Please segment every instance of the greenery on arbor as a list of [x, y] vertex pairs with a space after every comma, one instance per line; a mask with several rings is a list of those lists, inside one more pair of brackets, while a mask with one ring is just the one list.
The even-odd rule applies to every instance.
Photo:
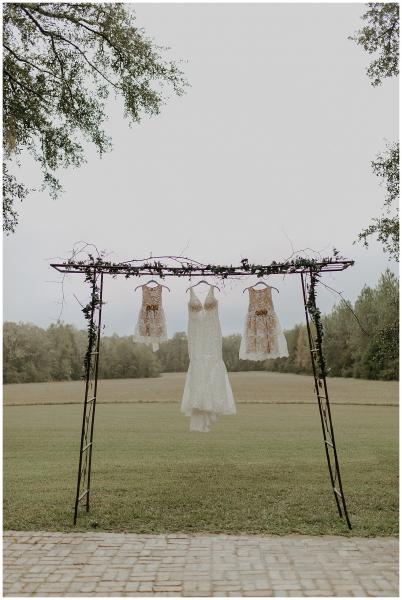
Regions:
[[[362, 18], [366, 23], [363, 28], [350, 38], [358, 43], [369, 53], [375, 56], [367, 68], [367, 74], [373, 86], [379, 86], [385, 78], [399, 76], [399, 3], [368, 3], [368, 9]], [[373, 223], [366, 228], [359, 234], [358, 239], [368, 246], [368, 238], [374, 234], [383, 246], [384, 251], [388, 252], [389, 256], [397, 261], [399, 260], [399, 214], [396, 205], [399, 198], [399, 141], [388, 145], [384, 153], [378, 155], [376, 159], [371, 163], [374, 174], [381, 178], [386, 189], [386, 198], [384, 204], [384, 212], [381, 217], [373, 219]]]
[[183, 93], [186, 83], [182, 72], [174, 62], [164, 60], [161, 55], [162, 49], [145, 36], [144, 31], [135, 26], [135, 16], [130, 6], [122, 3], [3, 3], [3, 96], [4, 154], [3, 203], [4, 229], [9, 233], [14, 231], [18, 221], [16, 201], [24, 199], [31, 190], [24, 181], [18, 181], [15, 171], [22, 153], [26, 151], [39, 164], [43, 177], [43, 189], [47, 189], [52, 197], [57, 197], [62, 188], [56, 174], [58, 168], [77, 167], [85, 163], [84, 143], [93, 143], [100, 155], [111, 149], [111, 141], [102, 129], [106, 118], [106, 102], [111, 93], [122, 99], [126, 116], [130, 123], [138, 123], [144, 114], [156, 115], [166, 98], [165, 87], [179, 95]]

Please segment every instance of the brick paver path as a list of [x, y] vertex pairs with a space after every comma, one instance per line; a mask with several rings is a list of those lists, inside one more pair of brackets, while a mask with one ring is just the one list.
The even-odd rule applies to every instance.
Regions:
[[149, 596], [398, 596], [398, 540], [394, 538], [368, 538], [325, 536], [270, 536], [188, 535], [184, 534], [146, 535], [115, 533], [80, 533], [14, 532], [4, 533], [4, 596]]

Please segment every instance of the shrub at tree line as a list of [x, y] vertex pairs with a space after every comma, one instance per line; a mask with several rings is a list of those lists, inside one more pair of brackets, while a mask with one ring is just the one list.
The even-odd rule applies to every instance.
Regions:
[[[399, 310], [398, 279], [389, 270], [381, 276], [376, 288], [364, 287], [352, 308], [344, 303], [336, 305], [331, 313], [323, 318], [325, 337], [325, 352], [330, 375], [335, 376], [390, 380], [398, 378], [399, 326]], [[5, 322], [4, 327], [4, 383], [22, 383], [47, 381], [79, 380], [83, 375], [83, 358], [87, 344], [87, 334], [69, 325], [62, 324], [52, 325], [46, 330], [31, 324]], [[157, 377], [162, 372], [185, 372], [188, 367], [187, 339], [185, 333], [178, 332], [155, 353], [147, 346], [134, 343], [132, 337], [113, 335], [102, 339], [99, 374], [101, 378], [122, 378]], [[243, 371], [260, 370], [299, 373], [311, 373], [311, 368], [307, 334], [305, 325], [297, 325], [285, 333], [290, 357], [259, 362], [238, 360], [241, 335], [231, 335], [223, 338], [223, 358], [229, 371]]]

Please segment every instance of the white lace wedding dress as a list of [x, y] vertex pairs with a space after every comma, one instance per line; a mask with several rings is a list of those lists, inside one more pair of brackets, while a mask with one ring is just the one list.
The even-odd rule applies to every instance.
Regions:
[[236, 408], [226, 368], [222, 358], [222, 337], [218, 312], [218, 304], [211, 285], [203, 305], [191, 287], [188, 307], [189, 314], [188, 327], [188, 346], [190, 361], [186, 379], [182, 402], [181, 410], [185, 415], [190, 417], [190, 431], [208, 432], [211, 424], [220, 415], [236, 414]]

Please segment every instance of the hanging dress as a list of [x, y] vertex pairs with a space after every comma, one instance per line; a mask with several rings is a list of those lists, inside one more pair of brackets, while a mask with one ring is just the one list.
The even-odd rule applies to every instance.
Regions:
[[243, 336], [241, 342], [239, 354], [239, 359], [258, 361], [288, 356], [287, 342], [274, 309], [272, 298], [272, 288], [267, 287], [260, 290], [249, 288], [249, 301], [248, 312], [246, 317]]
[[211, 424], [220, 415], [236, 414], [236, 408], [226, 368], [222, 358], [222, 337], [218, 312], [218, 303], [211, 286], [206, 297], [204, 305], [202, 304], [191, 287], [188, 308], [188, 347], [190, 362], [186, 378], [181, 407], [181, 411], [190, 418], [190, 431], [208, 432]]
[[142, 303], [134, 336], [134, 341], [140, 343], [144, 343], [152, 346], [153, 351], [158, 350], [160, 343], [167, 340], [166, 322], [162, 302], [162, 286], [158, 284], [152, 287], [146, 285], [142, 286]]

